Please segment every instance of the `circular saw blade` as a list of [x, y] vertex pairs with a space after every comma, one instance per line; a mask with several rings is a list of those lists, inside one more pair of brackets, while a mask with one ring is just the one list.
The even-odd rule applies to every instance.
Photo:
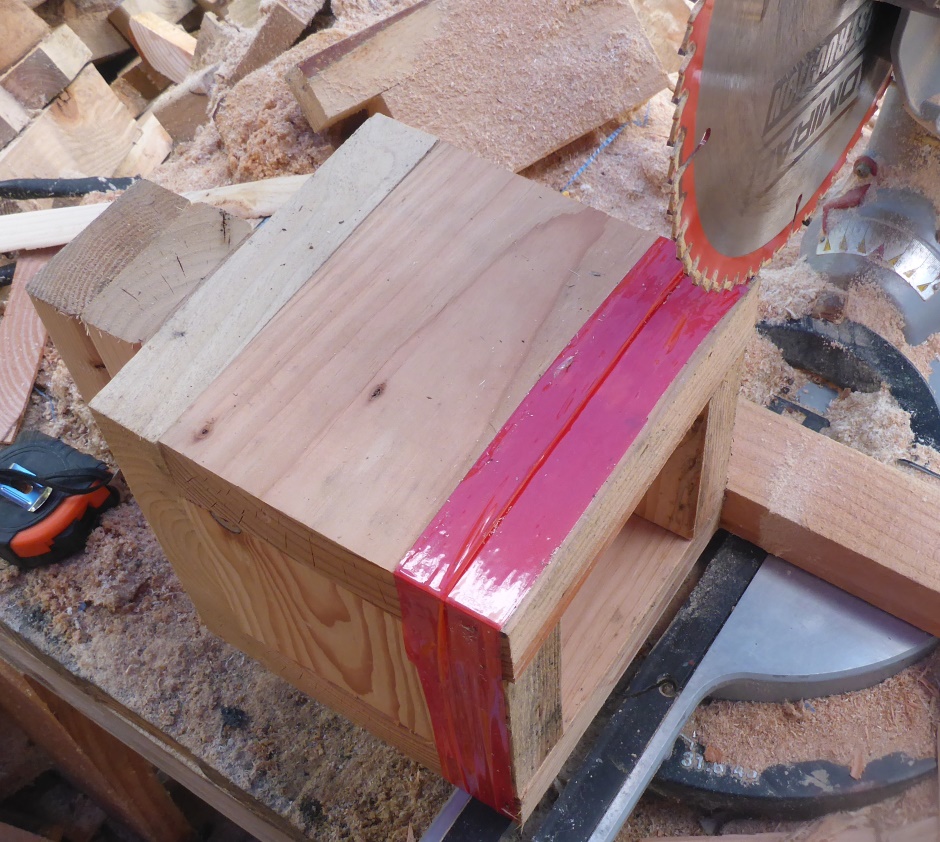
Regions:
[[812, 212], [862, 131], [889, 79], [890, 65], [875, 48], [889, 26], [874, 0], [699, 0], [690, 20], [684, 48], [688, 60], [676, 87], [677, 108], [670, 142], [673, 147], [671, 212], [679, 252], [688, 273], [705, 288], [725, 288], [750, 280]]

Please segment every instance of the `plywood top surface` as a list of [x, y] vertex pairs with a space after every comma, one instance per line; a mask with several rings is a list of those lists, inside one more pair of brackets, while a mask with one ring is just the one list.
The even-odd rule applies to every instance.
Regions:
[[[392, 571], [541, 374], [654, 240], [653, 236], [565, 198], [551, 190], [441, 143], [420, 163], [160, 439], [168, 456], [186, 464], [189, 481], [231, 490], [244, 505], [257, 505], [268, 522], [283, 515], [341, 548], [384, 569]], [[316, 238], [298, 222], [297, 237]]]

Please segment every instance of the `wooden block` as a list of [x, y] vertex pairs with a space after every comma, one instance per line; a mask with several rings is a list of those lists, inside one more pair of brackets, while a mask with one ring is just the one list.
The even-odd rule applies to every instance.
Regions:
[[131, 29], [130, 21], [134, 16], [145, 13], [152, 13], [166, 21], [173, 23], [179, 22], [195, 8], [194, 0], [122, 0], [111, 12], [109, 18], [111, 22], [125, 38], [138, 48]]
[[49, 26], [25, 3], [20, 0], [0, 0], [0, 21], [3, 21], [3, 37], [0, 41], [0, 73], [12, 66], [23, 57], [50, 32]]
[[250, 45], [229, 76], [230, 83], [234, 83], [250, 73], [266, 64], [290, 48], [311, 22], [316, 12], [312, 11], [304, 15], [299, 15], [282, 0], [275, 0], [269, 6], [252, 36]]
[[[0, 252], [31, 250], [69, 243], [110, 206], [107, 202], [98, 204], [25, 212], [0, 216]], [[301, 184], [307, 180], [307, 175], [279, 177], [258, 182], [250, 182], [183, 194], [189, 201], [207, 203], [245, 219], [256, 219], [270, 216], [297, 192]]]
[[146, 110], [150, 103], [172, 84], [170, 80], [155, 71], [138, 56], [133, 61], [120, 71], [115, 79], [111, 84], [111, 89], [122, 102], [134, 118], [138, 117]]
[[29, 122], [29, 115], [10, 93], [0, 88], [0, 147], [4, 146], [14, 139]]
[[198, 128], [209, 121], [207, 88], [216, 71], [212, 66], [192, 74], [183, 84], [172, 86], [161, 94], [148, 108], [148, 112], [153, 114], [165, 128], [176, 143], [192, 140]]
[[[150, 842], [184, 842], [192, 837], [193, 830], [157, 778], [152, 767], [139, 756], [67, 703], [41, 685], [22, 675], [4, 661], [0, 661], [0, 706], [32, 739], [52, 756], [59, 771], [77, 788], [87, 794], [108, 813]], [[0, 835], [4, 840], [16, 838], [6, 836], [0, 827]]]
[[[655, 238], [384, 118], [373, 118], [318, 171], [304, 191], [212, 275], [92, 402], [92, 410], [162, 544], [208, 623], [301, 685], [428, 763], [428, 719], [442, 773], [517, 818], [531, 810], [610, 690], [717, 525], [729, 435], [718, 428], [734, 387], [722, 392], [752, 326], [756, 295], [706, 293], [684, 277], [671, 242]], [[697, 492], [697, 528], [691, 541], [629, 515], [709, 403]], [[350, 672], [337, 677], [322, 631], [304, 632], [282, 594], [296, 594], [308, 579], [313, 593], [331, 582], [365, 624], [343, 662], [368, 664], [358, 690]], [[408, 165], [378, 196], [364, 182], [381, 162], [407, 151]], [[415, 719], [415, 671], [419, 677], [428, 717]], [[348, 194], [369, 189], [369, 207]], [[482, 762], [467, 746], [489, 746]], [[578, 600], [585, 589], [601, 607]], [[585, 628], [601, 643], [587, 646]], [[388, 655], [374, 655], [380, 637]], [[410, 668], [392, 653], [408, 653]]]
[[92, 57], [91, 51], [68, 25], [60, 25], [0, 79], [0, 85], [26, 107], [36, 109], [42, 108], [68, 86]]
[[64, 0], [62, 7], [64, 21], [86, 45], [91, 52], [91, 60], [96, 62], [116, 57], [130, 50], [132, 46], [108, 19], [109, 8], [79, 8], [73, 0]]
[[123, 269], [112, 276], [108, 283], [85, 307], [81, 318], [112, 378], [136, 352], [164, 323], [169, 316], [192, 292], [252, 232], [249, 224], [209, 205], [193, 204], [184, 207], [176, 217], [166, 219], [159, 233]]
[[237, 30], [222, 21], [213, 12], [206, 12], [203, 18], [197, 38], [197, 43], [193, 58], [192, 69], [197, 70], [211, 66], [223, 57], [231, 41]]
[[138, 121], [140, 135], [124, 160], [115, 170], [114, 175], [118, 177], [140, 176], [146, 177], [169, 156], [173, 146], [173, 140], [153, 114], [148, 114]]
[[48, 837], [41, 837], [0, 821], [0, 837], [6, 842], [48, 842]]
[[[288, 81], [310, 123], [316, 131], [364, 108], [385, 113], [511, 169], [518, 171], [625, 111], [640, 104], [669, 83], [630, 2], [626, 0], [603, 0], [569, 9], [562, 4], [548, 14], [539, 0], [509, 4], [488, 0], [482, 6], [458, 0], [426, 0], [307, 59], [288, 74]], [[508, 31], [512, 31], [512, 48], [507, 47]]]
[[177, 83], [183, 82], [189, 73], [196, 47], [196, 39], [180, 27], [165, 20], [152, 12], [144, 12], [131, 17], [130, 28], [140, 56], [158, 72]]
[[3, 318], [0, 322], [0, 444], [10, 444], [15, 440], [35, 381], [47, 337], [47, 333], [26, 292], [26, 286], [43, 268], [55, 253], [55, 249], [20, 254], [15, 271], [12, 287]]
[[247, 30], [253, 29], [261, 19], [260, 3], [259, 0], [230, 0], [225, 5], [225, 18], [229, 21], [241, 28]]
[[721, 518], [725, 528], [825, 580], [933, 634], [940, 634], [940, 544], [934, 515], [940, 502], [940, 492], [935, 486], [800, 426], [794, 421], [742, 400], [738, 408], [727, 496]]
[[39, 177], [109, 176], [127, 155], [137, 136], [137, 129], [133, 120], [93, 65], [87, 65], [69, 86], [0, 153], [0, 179]]
[[120, 274], [148, 244], [158, 237], [165, 226], [172, 222], [188, 204], [185, 199], [148, 182], [140, 182], [120, 197], [78, 237], [49, 263], [43, 274], [28, 286], [29, 295], [85, 400], [89, 401], [111, 379], [106, 368], [81, 319], [85, 309], [113, 278]]

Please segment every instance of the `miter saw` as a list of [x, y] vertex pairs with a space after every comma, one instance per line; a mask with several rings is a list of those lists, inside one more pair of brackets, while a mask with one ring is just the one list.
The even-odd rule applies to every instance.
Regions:
[[[810, 3], [775, 0], [703, 0], [694, 9], [682, 50], [688, 55], [676, 89], [677, 108], [671, 140], [673, 148], [671, 213], [680, 256], [696, 282], [713, 289], [749, 281], [794, 232], [809, 224], [804, 247], [812, 265], [839, 283], [863, 272], [882, 284], [904, 317], [908, 342], [916, 345], [940, 327], [940, 245], [937, 240], [937, 203], [940, 193], [940, 5], [936, 0], [814, 0]], [[889, 84], [893, 72], [895, 84], [882, 106], [867, 152], [855, 164], [855, 183], [816, 213], [819, 204]]]

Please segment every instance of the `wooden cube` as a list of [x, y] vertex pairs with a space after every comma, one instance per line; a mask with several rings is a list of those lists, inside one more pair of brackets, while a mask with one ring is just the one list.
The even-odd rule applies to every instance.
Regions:
[[161, 543], [209, 627], [306, 691], [510, 816], [527, 817], [640, 646], [716, 527], [727, 470], [738, 361], [753, 320], [754, 297], [742, 288], [709, 294], [683, 276], [673, 245], [379, 115], [369, 120], [287, 203], [193, 293], [92, 402], [92, 409]]

